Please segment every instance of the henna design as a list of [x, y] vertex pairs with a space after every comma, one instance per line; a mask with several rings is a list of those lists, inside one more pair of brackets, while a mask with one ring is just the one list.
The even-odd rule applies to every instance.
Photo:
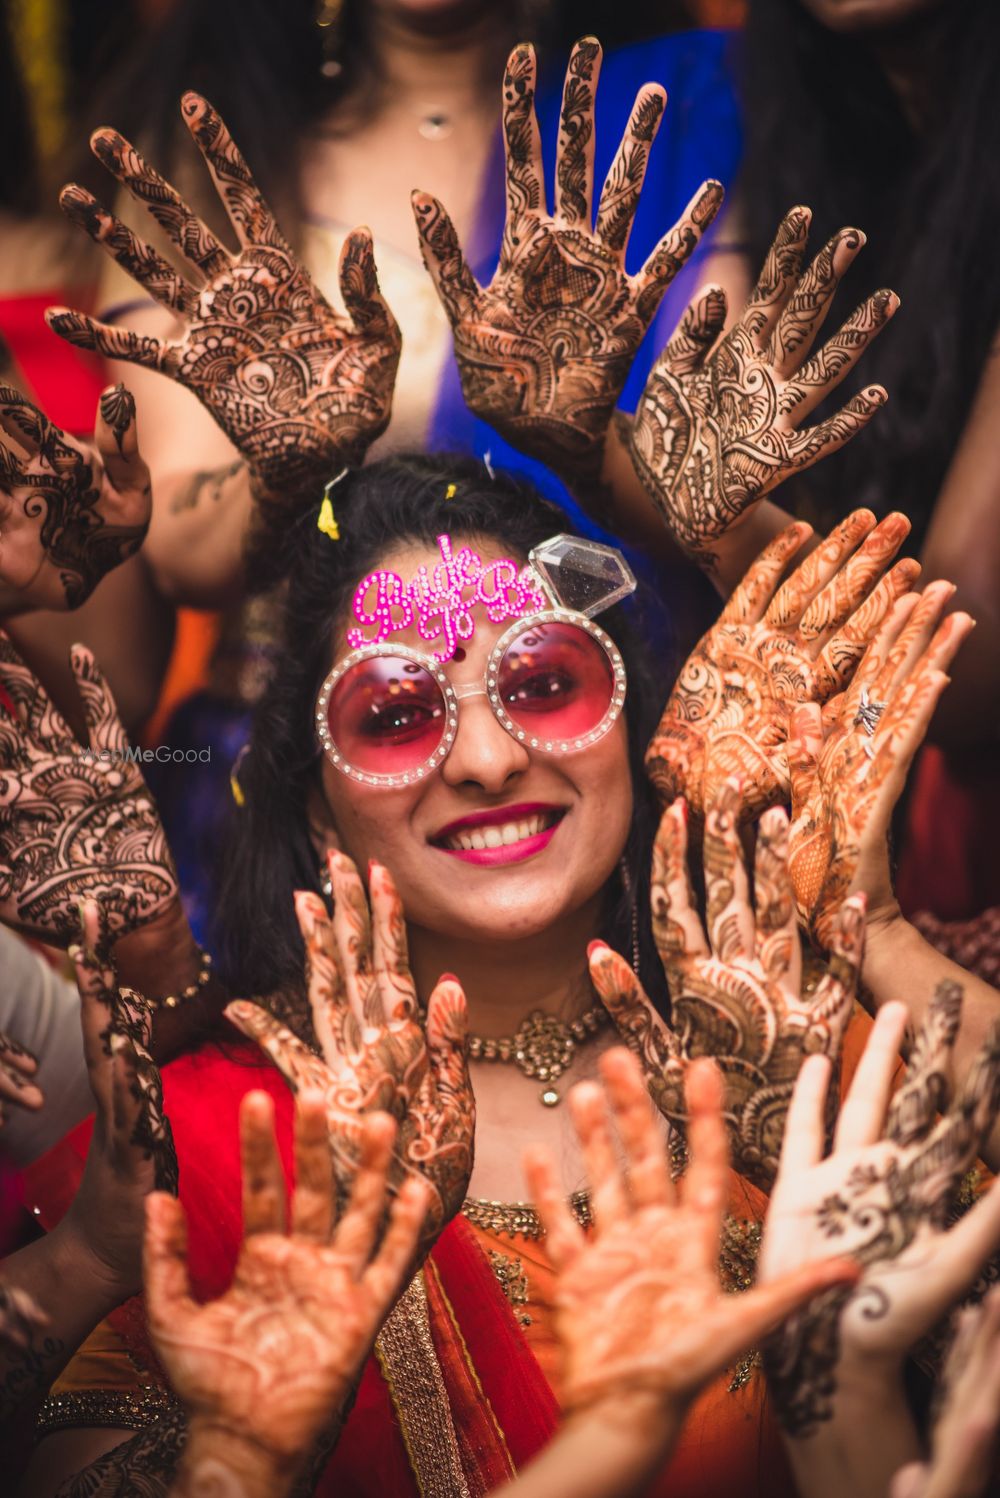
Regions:
[[194, 393], [248, 462], [257, 499], [287, 509], [289, 493], [311, 492], [339, 467], [360, 463], [368, 446], [387, 427], [400, 348], [400, 331], [378, 288], [370, 231], [358, 228], [348, 235], [340, 260], [340, 287], [348, 316], [334, 312], [287, 244], [220, 116], [199, 94], [186, 93], [181, 113], [203, 156], [238, 236], [241, 249], [233, 256], [127, 140], [113, 130], [98, 130], [91, 143], [99, 160], [154, 218], [205, 284], [191, 285], [80, 186], [67, 185], [60, 198], [62, 209], [158, 301], [186, 321], [184, 335], [176, 341], [161, 340], [99, 323], [82, 313], [63, 308], [49, 309], [48, 324], [70, 343], [161, 371]]
[[[973, 623], [967, 614], [955, 613], [937, 625], [955, 590], [948, 583], [934, 583], [921, 595], [903, 597], [875, 634], [847, 690], [830, 701], [823, 715], [814, 704], [804, 704], [793, 715], [788, 755], [792, 810], [790, 863], [800, 917], [819, 951], [827, 949], [834, 912], [849, 890], [863, 887], [873, 899], [890, 903], [887, 844], [890, 819], [910, 765], [948, 678], [944, 673]], [[864, 694], [885, 706], [871, 735], [855, 723]]]
[[851, 513], [779, 588], [781, 573], [811, 532], [799, 522], [781, 532], [752, 564], [712, 628], [695, 647], [681, 671], [646, 754], [646, 769], [663, 804], [683, 793], [691, 811], [701, 818], [719, 785], [732, 774], [743, 780], [742, 818], [754, 818], [790, 794], [788, 739], [792, 717], [802, 703], [827, 701], [846, 687], [884, 616], [919, 574], [919, 564], [907, 559], [885, 571], [910, 529], [906, 517], [894, 512], [876, 526], [870, 510]]
[[642, 88], [602, 193], [594, 230], [590, 229], [594, 94], [601, 61], [601, 46], [590, 36], [576, 43], [569, 62], [563, 96], [556, 170], [556, 214], [547, 215], [535, 101], [536, 58], [529, 44], [518, 45], [508, 59], [503, 85], [503, 120], [507, 166], [507, 211], [499, 267], [489, 286], [480, 289], [467, 265], [454, 227], [443, 205], [427, 192], [415, 192], [412, 199], [423, 257], [452, 326], [463, 392], [467, 405], [512, 444], [572, 478], [592, 484], [599, 478], [606, 432], [635, 353], [671, 280], [693, 253], [720, 206], [723, 194], [718, 182], [706, 182], [636, 276], [625, 271], [625, 251], [651, 147], [664, 106], [664, 91], [653, 84]]
[[0, 711], [0, 917], [14, 929], [63, 946], [78, 932], [78, 899], [88, 895], [99, 899], [106, 912], [114, 939], [142, 927], [169, 908], [178, 897], [177, 880], [155, 805], [133, 759], [112, 696], [89, 650], [74, 645], [70, 659], [88, 729], [88, 746], [81, 746], [40, 685], [6, 638], [0, 635], [0, 678], [14, 706], [14, 715]]
[[[151, 512], [149, 473], [134, 443], [135, 409], [131, 395], [121, 386], [100, 396], [99, 414], [112, 440], [110, 451], [99, 440], [95, 448], [83, 445], [49, 421], [45, 414], [8, 385], [0, 385], [0, 427], [23, 451], [22, 457], [0, 439], [0, 576], [32, 606], [62, 610], [79, 608], [106, 574], [135, 554], [146, 536]], [[113, 479], [107, 465], [112, 456], [116, 461]], [[132, 446], [126, 454], [125, 439], [132, 432]]]
[[774, 1178], [794, 1085], [805, 1056], [818, 1052], [836, 1059], [851, 1011], [863, 954], [864, 898], [847, 900], [840, 914], [835, 945], [836, 959], [811, 996], [801, 994], [801, 956], [788, 863], [788, 822], [781, 808], [768, 812], [759, 826], [755, 872], [756, 922], [752, 913], [738, 830], [740, 786], [732, 781], [722, 787], [709, 811], [704, 840], [708, 942], [696, 912], [688, 873], [684, 803], [675, 803], [663, 814], [655, 843], [651, 899], [654, 935], [672, 997], [670, 1025], [659, 1016], [624, 960], [599, 942], [591, 948], [591, 976], [625, 1043], [640, 1057], [651, 1095], [660, 1111], [682, 1132], [688, 1123], [682, 1085], [693, 1058], [710, 1056], [720, 1068], [724, 1089], [723, 1111], [736, 1170], [766, 1188]]
[[854, 229], [841, 229], [802, 273], [810, 211], [799, 206], [785, 216], [743, 315], [721, 339], [726, 317], [725, 294], [717, 287], [709, 287], [692, 303], [651, 373], [634, 418], [629, 449], [637, 474], [661, 513], [674, 539], [700, 566], [711, 569], [716, 560], [712, 545], [760, 499], [783, 480], [840, 448], [863, 428], [887, 398], [881, 386], [869, 387], [824, 421], [803, 431], [799, 424], [842, 381], [900, 305], [894, 293], [882, 290], [869, 297], [815, 355], [807, 357], [843, 274], [864, 244], [864, 236]]
[[62, 1483], [56, 1491], [56, 1498], [169, 1498], [175, 1476], [188, 1436], [188, 1417], [179, 1406], [158, 1418], [153, 1424], [101, 1456]]
[[41, 1089], [31, 1080], [37, 1068], [37, 1058], [5, 1032], [0, 1031], [0, 1128], [6, 1120], [8, 1104], [30, 1109], [40, 1108], [44, 1101]]
[[196, 472], [172, 501], [170, 507], [170, 513], [176, 515], [188, 510], [197, 508], [204, 496], [213, 502], [219, 502], [227, 485], [234, 479], [243, 475], [247, 465], [243, 459], [238, 459], [230, 464], [216, 469]]

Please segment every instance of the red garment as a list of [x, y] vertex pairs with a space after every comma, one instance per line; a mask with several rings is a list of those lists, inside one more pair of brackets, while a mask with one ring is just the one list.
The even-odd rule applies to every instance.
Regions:
[[0, 299], [0, 336], [8, 347], [25, 386], [25, 393], [38, 404], [55, 424], [73, 435], [90, 435], [93, 430], [98, 396], [107, 383], [106, 373], [100, 359], [95, 355], [76, 349], [51, 331], [43, 320], [47, 307], [66, 303], [65, 291], [54, 290]]

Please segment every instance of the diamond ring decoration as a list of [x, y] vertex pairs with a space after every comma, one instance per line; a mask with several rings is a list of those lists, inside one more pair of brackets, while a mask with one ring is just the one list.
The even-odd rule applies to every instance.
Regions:
[[[883, 702], [876, 702], [871, 699], [867, 688], [863, 688], [861, 692], [859, 707], [853, 722], [855, 727], [860, 727], [869, 739], [873, 736], [879, 721], [886, 708], [887, 704]], [[865, 752], [869, 758], [874, 758], [874, 749], [870, 743], [866, 742], [863, 747]]]

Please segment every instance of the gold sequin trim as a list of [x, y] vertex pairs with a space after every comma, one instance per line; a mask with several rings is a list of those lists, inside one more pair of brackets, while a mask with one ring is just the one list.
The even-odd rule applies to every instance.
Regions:
[[529, 1285], [521, 1260], [513, 1256], [509, 1256], [494, 1250], [489, 1250], [489, 1259], [494, 1273], [505, 1296], [514, 1310], [517, 1320], [522, 1327], [526, 1328], [532, 1324], [532, 1317], [519, 1309], [529, 1302]]
[[143, 1386], [133, 1390], [85, 1390], [48, 1396], [43, 1402], [38, 1413], [36, 1427], [39, 1437], [66, 1427], [118, 1427], [137, 1430], [153, 1425], [163, 1414], [178, 1411], [181, 1407], [177, 1400], [166, 1390], [159, 1386]]
[[461, 1461], [459, 1447], [443, 1377], [431, 1334], [423, 1273], [417, 1274], [397, 1302], [375, 1342], [375, 1354], [388, 1387], [421, 1498], [471, 1498]]
[[[461, 1208], [462, 1215], [473, 1225], [490, 1231], [523, 1236], [530, 1239], [541, 1239], [546, 1235], [538, 1214], [530, 1202], [506, 1202], [468, 1197]], [[581, 1226], [588, 1227], [592, 1222], [589, 1195], [586, 1191], [579, 1191], [569, 1198], [568, 1204], [572, 1214]]]

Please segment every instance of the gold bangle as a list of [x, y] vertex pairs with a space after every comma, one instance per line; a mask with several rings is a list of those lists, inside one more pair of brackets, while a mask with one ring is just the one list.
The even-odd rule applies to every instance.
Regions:
[[154, 1001], [154, 1007], [172, 1009], [198, 997], [208, 983], [211, 976], [212, 962], [212, 955], [204, 949], [199, 947], [200, 961], [200, 969], [197, 979], [177, 994], [169, 995]]

